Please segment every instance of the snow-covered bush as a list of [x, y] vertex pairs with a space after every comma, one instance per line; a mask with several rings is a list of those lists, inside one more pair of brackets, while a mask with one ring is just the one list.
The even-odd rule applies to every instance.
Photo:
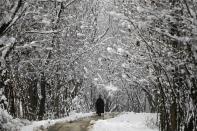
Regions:
[[7, 111], [0, 108], [0, 130], [3, 131], [19, 131], [22, 126], [29, 124], [29, 121], [26, 120], [14, 119], [13, 118], [11, 115], [9, 115]]
[[146, 126], [152, 129], [158, 129], [159, 125], [158, 120], [153, 117], [149, 117], [151, 116], [147, 117], [146, 116], [145, 124]]

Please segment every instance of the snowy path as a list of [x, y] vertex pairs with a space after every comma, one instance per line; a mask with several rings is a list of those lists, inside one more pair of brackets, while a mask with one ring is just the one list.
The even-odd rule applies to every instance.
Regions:
[[70, 116], [59, 119], [51, 119], [39, 121], [34, 121], [29, 125], [22, 127], [20, 131], [44, 131], [42, 130], [46, 129], [51, 126], [56, 124], [57, 123], [64, 123], [68, 122], [67, 123], [71, 121], [75, 121], [83, 118], [88, 118], [94, 115], [94, 113], [90, 112], [92, 113], [70, 113]]
[[58, 123], [53, 126], [49, 127], [50, 128], [44, 131], [87, 131], [87, 129], [89, 125], [90, 120], [85, 119], [85, 120], [76, 121], [67, 123]]
[[128, 113], [122, 113], [118, 115], [116, 114], [118, 113], [106, 113], [104, 116], [104, 117], [93, 116], [89, 117], [74, 121], [68, 122], [56, 123], [56, 124], [51, 126], [43, 131], [159, 131], [159, 129], [155, 126], [156, 118], [157, 120], [157, 116], [156, 114], [148, 113], [136, 113], [130, 112]]
[[56, 123], [55, 125], [51, 126], [47, 129], [43, 130], [46, 131], [88, 131], [91, 126], [91, 124], [93, 124], [92, 122], [102, 119], [102, 120], [111, 118], [115, 116], [117, 114], [111, 113], [109, 114], [105, 114], [104, 117], [100, 117], [96, 116], [89, 117], [79, 120], [69, 122], [63, 123], [64, 122], [60, 123]]

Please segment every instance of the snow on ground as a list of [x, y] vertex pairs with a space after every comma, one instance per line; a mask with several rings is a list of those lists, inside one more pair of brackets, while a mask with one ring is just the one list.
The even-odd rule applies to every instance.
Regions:
[[135, 113], [132, 112], [128, 113], [124, 113], [117, 116], [117, 117], [105, 120], [100, 120], [96, 121], [91, 130], [92, 131], [159, 131], [159, 129], [152, 123], [155, 123], [157, 119], [157, 115], [156, 114], [148, 113]]
[[73, 121], [78, 119], [87, 117], [92, 116], [93, 116], [93, 113], [72, 113], [74, 114], [70, 114], [70, 116], [64, 118], [52, 120], [48, 119], [49, 120], [35, 121], [30, 124], [32, 125], [25, 126], [21, 128], [21, 131], [37, 131], [35, 130], [41, 127], [42, 128], [46, 128], [52, 125], [53, 125], [58, 122], [66, 122]]

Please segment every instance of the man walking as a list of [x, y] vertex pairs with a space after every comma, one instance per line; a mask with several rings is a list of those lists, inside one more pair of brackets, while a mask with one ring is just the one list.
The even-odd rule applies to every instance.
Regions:
[[104, 113], [104, 102], [102, 98], [101, 99], [101, 95], [99, 95], [99, 97], [96, 102], [96, 114], [97, 112], [98, 116], [101, 116], [101, 113]]

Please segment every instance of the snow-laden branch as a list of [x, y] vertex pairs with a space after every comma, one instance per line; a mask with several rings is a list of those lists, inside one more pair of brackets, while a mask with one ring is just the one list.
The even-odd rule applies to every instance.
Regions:
[[26, 31], [26, 33], [32, 33], [45, 34], [58, 33], [62, 31], [60, 30], [56, 30], [42, 31], [33, 30], [31, 31]]
[[[72, 1], [68, 3], [63, 7], [66, 8], [76, 1], [78, 0], [72, 0]], [[63, 1], [65, 0], [61, 0]]]
[[[73, 0], [69, 2], [63, 7], [66, 8], [72, 4], [76, 1], [78, 0]], [[52, 1], [63, 2], [67, 2], [67, 0], [49, 0]], [[50, 1], [48, 0], [40, 0], [38, 1], [45, 2]]]
[[95, 41], [96, 42], [97, 42], [103, 38], [107, 33], [109, 31], [109, 27], [108, 27], [103, 34], [98, 37]]
[[[71, 64], [73, 63], [77, 60], [84, 54], [96, 47], [98, 44], [95, 44], [95, 45], [89, 48], [81, 53], [76, 54], [78, 55], [76, 58], [71, 61], [69, 65], [73, 65]], [[97, 38], [94, 42], [94, 43], [98, 43], [98, 41], [102, 39], [107, 33], [109, 29], [110, 28], [107, 28], [104, 33]]]

